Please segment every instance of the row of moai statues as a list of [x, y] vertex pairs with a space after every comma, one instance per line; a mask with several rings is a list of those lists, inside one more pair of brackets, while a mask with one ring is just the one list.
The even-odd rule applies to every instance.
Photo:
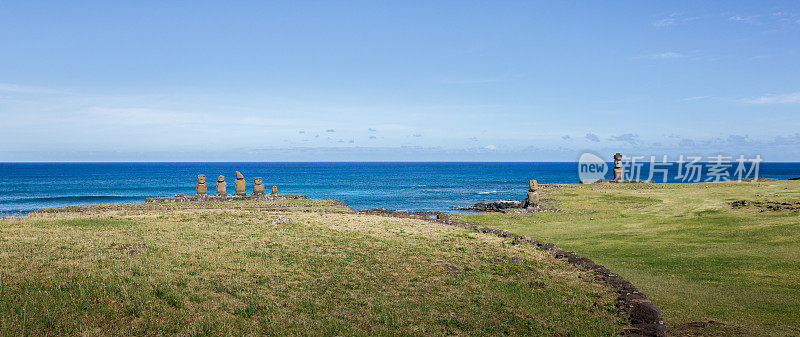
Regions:
[[[235, 196], [243, 196], [247, 195], [245, 191], [246, 185], [243, 175], [238, 171], [236, 171], [236, 178], [234, 182], [235, 192]], [[203, 196], [207, 195], [206, 175], [200, 174], [197, 178], [196, 191], [198, 196]], [[216, 196], [227, 196], [227, 184], [224, 175], [219, 175], [216, 184]], [[253, 195], [256, 196], [266, 195], [262, 177], [254, 177]], [[277, 194], [277, 186], [272, 186], [272, 194]]]
[[537, 180], [529, 180], [529, 189], [527, 192], [527, 198], [525, 199], [523, 207], [533, 207], [539, 205], [539, 188]]

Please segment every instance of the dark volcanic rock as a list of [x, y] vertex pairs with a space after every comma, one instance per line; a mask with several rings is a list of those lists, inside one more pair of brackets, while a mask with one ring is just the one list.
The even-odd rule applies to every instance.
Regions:
[[794, 178], [790, 178], [787, 180], [800, 180], [800, 177], [795, 177]]
[[795, 212], [800, 211], [800, 202], [789, 202], [767, 201], [758, 201], [739, 200], [731, 202], [732, 208], [741, 208], [750, 206], [759, 209], [762, 213], [764, 210], [775, 211], [793, 211]]
[[631, 306], [630, 311], [631, 325], [638, 330], [633, 333], [629, 333], [629, 335], [654, 336], [664, 336], [666, 332], [666, 328], [663, 320], [661, 317], [661, 312], [659, 308], [649, 300], [643, 299], [635, 299], [630, 301]]
[[455, 210], [463, 210], [486, 211], [490, 211], [499, 212], [504, 209], [515, 208], [520, 208], [522, 205], [522, 203], [518, 201], [508, 200], [502, 200], [504, 201], [482, 202], [477, 203], [472, 206], [468, 206], [464, 207], [456, 206], [452, 208]]

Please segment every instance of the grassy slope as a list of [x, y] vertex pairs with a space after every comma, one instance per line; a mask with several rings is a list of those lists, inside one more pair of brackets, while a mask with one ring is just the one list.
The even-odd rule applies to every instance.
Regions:
[[[466, 221], [498, 227], [554, 243], [564, 249], [576, 251], [619, 273], [645, 292], [662, 310], [673, 333], [678, 334], [693, 330], [697, 334], [800, 335], [800, 214], [790, 211], [761, 211], [757, 207], [732, 208], [729, 202], [736, 200], [755, 200], [800, 201], [800, 181], [776, 181], [755, 183], [679, 184], [622, 184], [549, 186], [544, 189], [545, 202], [563, 210], [559, 212], [524, 214], [474, 214], [461, 216]], [[684, 326], [688, 322], [710, 320], [723, 322], [695, 329]]]
[[[87, 335], [129, 334], [364, 335], [455, 334], [614, 335], [624, 324], [614, 304], [615, 294], [580, 271], [529, 246], [512, 246], [500, 238], [421, 220], [389, 218], [368, 215], [304, 212], [317, 207], [346, 208], [313, 201], [274, 202], [260, 208], [255, 203], [246, 209], [192, 209], [200, 204], [163, 205], [93, 206], [60, 210], [81, 211], [0, 218], [0, 321], [0, 335], [82, 334]], [[271, 224], [276, 214], [286, 214], [294, 221], [285, 225]], [[303, 212], [269, 211], [292, 204]], [[214, 207], [241, 207], [236, 202]]]

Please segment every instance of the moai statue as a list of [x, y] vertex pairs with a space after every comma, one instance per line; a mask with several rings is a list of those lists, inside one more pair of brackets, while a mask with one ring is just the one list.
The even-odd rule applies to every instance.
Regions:
[[246, 183], [245, 182], [243, 175], [238, 171], [236, 171], [235, 188], [235, 195], [239, 196], [243, 196], [246, 195], [245, 190]]
[[207, 193], [206, 176], [202, 174], [201, 174], [197, 176], [197, 178], [196, 191], [198, 196], [205, 196]]
[[220, 175], [216, 184], [217, 196], [226, 196], [227, 194], [227, 185], [225, 181], [225, 177], [222, 175]]
[[529, 180], [529, 189], [527, 192], [527, 197], [524, 203], [524, 207], [532, 207], [538, 205], [539, 201], [538, 183], [537, 180]]
[[253, 195], [258, 195], [256, 196], [265, 195], [265, 184], [264, 186], [262, 177], [256, 177], [255, 179], [254, 177]]
[[277, 195], [277, 186], [273, 186], [272, 189], [272, 193], [273, 195]]
[[617, 153], [613, 156], [614, 160], [614, 164], [613, 173], [614, 177], [613, 180], [616, 181], [621, 181], [623, 178], [622, 162], [621, 164], [622, 155], [619, 153]]

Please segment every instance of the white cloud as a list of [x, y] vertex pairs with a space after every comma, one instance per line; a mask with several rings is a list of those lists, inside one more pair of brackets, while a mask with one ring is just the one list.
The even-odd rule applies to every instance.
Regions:
[[639, 141], [639, 135], [637, 134], [628, 133], [626, 134], [611, 136], [608, 140], [613, 141], [625, 142], [629, 144], [634, 145], [638, 143]]
[[699, 17], [687, 17], [679, 13], [674, 13], [666, 17], [652, 22], [652, 26], [659, 28], [668, 27], [680, 24], [699, 19]]
[[442, 80], [439, 82], [446, 84], [466, 85], [481, 84], [489, 84], [503, 81], [501, 79], [497, 79], [491, 78], [483, 79], [477, 78], [479, 79], [452, 79]]
[[61, 91], [48, 88], [21, 85], [5, 83], [0, 83], [0, 92], [16, 93], [23, 94], [47, 94], [60, 93]]
[[755, 98], [751, 98], [741, 99], [740, 101], [744, 103], [753, 104], [777, 104], [796, 103], [800, 103], [800, 92], [794, 92], [796, 93], [780, 94], [769, 94], [765, 95]]
[[742, 145], [748, 143], [748, 136], [734, 135], [729, 135], [727, 139], [727, 141], [731, 144], [738, 145]]
[[650, 55], [650, 58], [655, 59], [674, 59], [686, 57], [683, 54], [669, 51], [669, 52], [658, 53]]
[[732, 16], [727, 19], [730, 21], [746, 23], [753, 23], [755, 19], [758, 16], [750, 16], [744, 17], [736, 15], [737, 16]]
[[[83, 123], [91, 123], [92, 125], [106, 127], [112, 125], [141, 130], [145, 128], [156, 126], [160, 128], [167, 128], [176, 133], [201, 130], [205, 131], [224, 132], [228, 130], [249, 131], [265, 128], [287, 127], [286, 128], [297, 126], [297, 122], [293, 120], [255, 116], [242, 116], [237, 119], [231, 119], [221, 115], [193, 112], [174, 111], [161, 109], [143, 108], [128, 108], [101, 106], [92, 106], [81, 111]], [[301, 135], [306, 131], [300, 131]]]
[[497, 146], [493, 145], [486, 145], [488, 146], [484, 146], [483, 148], [489, 150], [496, 150], [497, 148]]
[[[413, 129], [412, 127], [407, 125], [401, 124], [380, 124], [382, 125], [377, 125], [372, 128], [373, 129], [377, 130], [381, 130], [381, 132], [391, 132], [408, 131]], [[369, 130], [367, 131], [371, 131], [373, 130]]]
[[170, 125], [192, 123], [198, 118], [189, 113], [143, 108], [117, 108], [98, 106], [87, 108], [86, 113], [94, 118], [99, 118], [101, 119], [108, 118], [121, 125], [149, 125], [153, 124]]
[[676, 22], [674, 18], [665, 18], [656, 21], [652, 23], [653, 26], [658, 27], [666, 27], [674, 25]]
[[686, 102], [693, 101], [698, 101], [705, 100], [711, 98], [711, 96], [696, 96], [692, 97], [688, 97], [681, 100], [682, 101]]

